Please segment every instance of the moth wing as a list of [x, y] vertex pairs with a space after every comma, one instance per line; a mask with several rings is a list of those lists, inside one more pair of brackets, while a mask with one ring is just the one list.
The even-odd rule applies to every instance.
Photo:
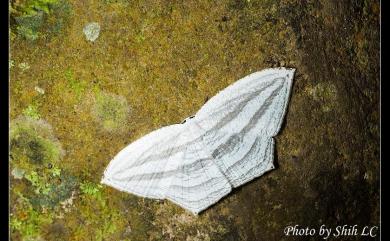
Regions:
[[230, 192], [232, 188], [228, 180], [215, 163], [210, 155], [206, 152], [200, 137], [202, 136], [202, 130], [190, 121], [187, 126], [192, 139], [187, 145], [186, 151], [183, 153], [182, 160], [183, 160], [178, 167], [177, 172], [173, 177], [168, 191], [166, 195], [167, 199], [196, 214], [202, 211], [215, 203]]
[[104, 174], [102, 183], [109, 185], [117, 189], [138, 195], [144, 197], [162, 199], [166, 198], [182, 207], [187, 209], [194, 213], [198, 213], [214, 203], [231, 191], [231, 187], [227, 180], [208, 156], [203, 153], [199, 138], [200, 134], [199, 129], [195, 126], [187, 123], [182, 125], [174, 125], [162, 128], [151, 133], [131, 144], [124, 149], [111, 161]]
[[118, 153], [111, 161], [105, 170], [103, 178], [101, 182], [117, 189], [138, 195], [143, 197], [163, 199], [169, 187], [171, 175], [170, 170], [174, 170], [179, 164], [182, 156], [182, 152], [177, 150], [179, 144], [183, 137], [183, 125], [177, 124], [161, 128], [146, 135], [132, 143]]
[[275, 136], [279, 130], [285, 113], [288, 101], [295, 69], [281, 68], [271, 68], [256, 72], [251, 74], [237, 81], [214, 96], [207, 101], [196, 114], [194, 118], [201, 127], [206, 131], [212, 129], [226, 127], [221, 131], [235, 132], [243, 128], [247, 122], [253, 118], [258, 118], [258, 129], [266, 130], [269, 136]]
[[276, 68], [257, 72], [241, 79], [220, 92], [206, 103], [195, 116], [194, 120], [204, 131], [203, 141], [205, 146], [219, 168], [225, 175], [231, 184], [235, 187], [239, 186], [261, 175], [265, 172], [274, 168], [273, 163], [273, 148], [274, 142], [272, 137], [276, 135], [280, 128], [286, 109], [292, 84], [294, 69]]

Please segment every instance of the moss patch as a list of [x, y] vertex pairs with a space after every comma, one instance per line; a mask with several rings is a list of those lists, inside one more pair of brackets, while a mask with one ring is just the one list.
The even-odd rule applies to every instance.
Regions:
[[27, 0], [17, 1], [17, 0], [10, 1], [11, 23], [11, 30], [13, 34], [17, 33], [21, 37], [29, 41], [35, 41], [40, 38], [46, 38], [50, 35], [57, 34], [62, 30], [66, 21], [68, 20], [71, 9], [67, 0]]
[[124, 127], [127, 122], [128, 115], [130, 110], [127, 101], [123, 96], [115, 95], [116, 94], [97, 92], [93, 109], [93, 114], [97, 121], [98, 121], [105, 131], [112, 132], [116, 131]]
[[[12, 164], [23, 169], [33, 169], [34, 165], [45, 166], [50, 163], [58, 163], [63, 155], [63, 151], [60, 143], [54, 135], [51, 126], [43, 120], [37, 120], [30, 117], [21, 117], [11, 122], [10, 135], [10, 151]], [[37, 117], [35, 112], [32, 116]], [[31, 114], [32, 110], [27, 111]]]

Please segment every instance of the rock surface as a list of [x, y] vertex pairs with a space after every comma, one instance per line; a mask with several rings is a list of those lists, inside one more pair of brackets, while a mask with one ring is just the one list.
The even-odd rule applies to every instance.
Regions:
[[[34, 104], [40, 116], [53, 126], [53, 130], [67, 152], [57, 167], [76, 177], [78, 183], [89, 183], [73, 187], [76, 194], [69, 212], [59, 207], [41, 209], [30, 208], [34, 200], [29, 199], [33, 183], [23, 180], [11, 179], [11, 240], [26, 240], [30, 235], [48, 240], [319, 240], [319, 236], [288, 238], [283, 232], [286, 226], [293, 225], [317, 227], [324, 224], [331, 228], [340, 225], [379, 225], [379, 0], [352, 1], [322, 0], [269, 0], [183, 1], [125, 1], [71, 0], [72, 13], [63, 33], [33, 42], [17, 37], [11, 43], [12, 60], [16, 63], [32, 63], [27, 72], [14, 67], [10, 69], [11, 121], [21, 114], [27, 106]], [[171, 203], [147, 200], [109, 188], [98, 186], [101, 174], [111, 158], [126, 145], [153, 130], [172, 123], [177, 123], [200, 108], [206, 100], [239, 78], [257, 70], [283, 65], [297, 69], [290, 101], [284, 124], [276, 139], [276, 170], [243, 186], [196, 218]], [[99, 90], [124, 97], [132, 108], [131, 117], [126, 119], [126, 131], [111, 133], [103, 132], [91, 113]], [[104, 41], [87, 42], [80, 31], [91, 18], [105, 25]], [[50, 171], [52, 186], [61, 181]], [[46, 89], [42, 96], [34, 90], [34, 85]], [[362, 237], [341, 237], [340, 240], [362, 240]], [[61, 200], [67, 200], [72, 190], [67, 191]], [[34, 173], [44, 173], [43, 166]]]

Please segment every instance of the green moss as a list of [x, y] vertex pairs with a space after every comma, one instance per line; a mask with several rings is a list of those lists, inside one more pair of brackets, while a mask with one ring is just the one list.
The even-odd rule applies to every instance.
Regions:
[[33, 41], [37, 39], [38, 39], [38, 32], [33, 29], [29, 28], [25, 26], [17, 26], [17, 33], [25, 38], [25, 39]]
[[10, 136], [10, 147], [11, 163], [20, 168], [27, 170], [35, 169], [36, 165], [44, 166], [50, 163], [56, 163], [61, 159], [63, 152], [61, 145], [54, 135], [51, 126], [43, 120], [36, 120], [29, 117], [19, 117], [18, 119], [11, 121]]
[[43, 229], [63, 208], [60, 204], [70, 198], [77, 186], [75, 178], [62, 170], [59, 166], [61, 160], [64, 153], [59, 142], [55, 137], [50, 125], [41, 119], [36, 120], [28, 116], [22, 116], [12, 121], [11, 120], [10, 139], [10, 143], [11, 165], [24, 172], [22, 181], [12, 181], [14, 195], [17, 196], [16, 203], [13, 201], [12, 222], [12, 229], [20, 234], [23, 240], [32, 240], [40, 236]]
[[87, 194], [82, 197], [78, 203], [78, 207], [79, 209], [78, 214], [84, 225], [77, 227], [72, 227], [75, 229], [72, 233], [74, 239], [89, 237], [93, 240], [121, 240], [121, 232], [125, 229], [124, 226], [127, 221], [121, 218], [121, 213], [116, 208], [112, 206], [111, 197], [104, 193], [99, 192], [99, 198], [96, 198], [96, 196]]
[[62, 32], [65, 28], [70, 18], [72, 12], [72, 8], [70, 2], [67, 0], [57, 0], [57, 2], [50, 7], [51, 11], [51, 13], [46, 16], [46, 26], [47, 30], [46, 33], [52, 35], [56, 35]]
[[[77, 180], [72, 176], [65, 172], [56, 178], [54, 178], [56, 171], [47, 171], [43, 170], [39, 172], [32, 171], [25, 176], [26, 180], [31, 184], [26, 187], [23, 187], [23, 183], [15, 183], [12, 192], [14, 199], [12, 209], [10, 226], [13, 233], [18, 233], [21, 237], [22, 240], [32, 240], [44, 234], [46, 230], [46, 227], [52, 223], [54, 219], [63, 218], [64, 214], [71, 211], [75, 192], [77, 185]], [[17, 190], [21, 187], [24, 189], [23, 193]]]
[[79, 100], [84, 92], [87, 86], [86, 82], [78, 79], [78, 78], [75, 77], [73, 72], [71, 69], [67, 69], [65, 73], [65, 79], [66, 77], [68, 87], [75, 93], [77, 99]]
[[36, 104], [32, 104], [28, 106], [26, 106], [28, 107], [24, 109], [23, 112], [24, 115], [29, 117], [35, 120], [36, 120], [40, 119], [40, 115], [38, 110], [38, 106]]
[[60, 177], [62, 172], [60, 168], [57, 167], [53, 167], [49, 170], [51, 170], [50, 172], [53, 177]]
[[93, 114], [96, 120], [100, 123], [104, 130], [109, 132], [113, 132], [121, 128], [123, 128], [127, 121], [128, 115], [130, 110], [126, 99], [122, 96], [117, 95], [109, 93], [102, 92], [98, 92], [95, 97], [95, 103], [93, 109]]
[[41, 213], [30, 204], [29, 200], [20, 193], [15, 193], [18, 197], [17, 201], [14, 205], [15, 212], [11, 216], [10, 224], [11, 232], [18, 232], [21, 236], [23, 240], [31, 240], [37, 237], [39, 237], [42, 231], [42, 227], [52, 222], [54, 217], [52, 213]]
[[42, 12], [35, 12], [31, 14], [23, 14], [19, 16], [15, 16], [13, 17], [15, 25], [16, 29], [16, 33], [28, 40], [33, 41], [39, 38], [39, 31], [44, 21], [44, 13]]
[[39, 175], [38, 174], [35, 170], [31, 172], [24, 176], [32, 185], [35, 189], [34, 192], [37, 194], [41, 194], [46, 195], [49, 193], [50, 189], [49, 183], [47, 183], [45, 182], [45, 178], [41, 178], [43, 177]]
[[11, 29], [13, 29], [22, 37], [30, 41], [34, 41], [41, 37], [45, 37], [49, 33], [59, 33], [70, 14], [70, 6], [67, 0], [27, 0], [17, 1], [13, 0], [11, 3], [11, 19], [13, 20], [11, 23]]
[[93, 183], [91, 182], [84, 182], [80, 184], [80, 189], [83, 194], [94, 196], [96, 197], [99, 193], [101, 191], [102, 185]]
[[38, 209], [43, 207], [53, 209], [59, 208], [59, 203], [63, 202], [72, 197], [72, 193], [77, 189], [77, 184], [78, 180], [73, 176], [65, 172], [59, 176], [55, 177], [51, 176], [50, 177], [48, 172], [40, 173], [38, 180], [38, 185], [35, 185], [35, 187], [43, 187], [41, 192], [37, 192], [35, 188], [35, 193], [30, 193], [28, 197], [29, 197], [31, 204]]
[[23, 0], [19, 1], [13, 0], [11, 2], [12, 9], [14, 10], [15, 14], [28, 15], [34, 15], [41, 11], [47, 13], [49, 13], [50, 10], [50, 6], [58, 2], [58, 0]]

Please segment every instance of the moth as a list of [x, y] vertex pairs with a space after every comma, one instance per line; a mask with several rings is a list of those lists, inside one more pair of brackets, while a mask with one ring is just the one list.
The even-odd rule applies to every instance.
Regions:
[[114, 188], [143, 197], [155, 199], [167, 199], [180, 206], [196, 214], [206, 209], [217, 202], [232, 190], [275, 168], [273, 163], [274, 143], [273, 137], [279, 132], [287, 107], [295, 69], [281, 68], [271, 68], [248, 75], [229, 86], [207, 101], [195, 115], [187, 118], [180, 124], [173, 124], [154, 131], [146, 135], [127, 146], [114, 157], [106, 168], [101, 182]]

